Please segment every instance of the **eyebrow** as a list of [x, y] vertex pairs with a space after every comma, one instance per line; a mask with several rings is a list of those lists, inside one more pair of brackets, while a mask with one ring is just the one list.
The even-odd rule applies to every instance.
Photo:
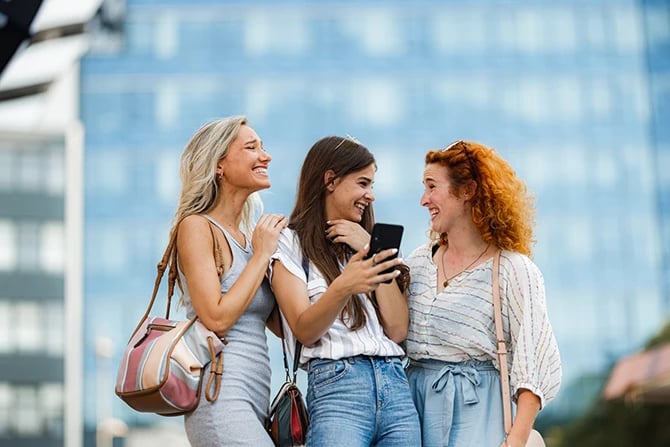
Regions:
[[244, 145], [252, 144], [258, 142], [262, 145], [262, 140], [256, 139], [257, 138], [252, 138], [244, 143]]

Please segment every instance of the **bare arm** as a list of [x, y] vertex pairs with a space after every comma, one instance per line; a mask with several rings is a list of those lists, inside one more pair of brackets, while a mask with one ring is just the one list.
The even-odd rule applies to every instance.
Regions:
[[540, 398], [528, 389], [520, 389], [518, 393], [516, 417], [506, 441], [500, 447], [521, 447], [525, 446], [533, 426], [536, 417], [540, 409]]
[[369, 292], [376, 289], [381, 281], [391, 279], [397, 276], [397, 272], [379, 275], [382, 270], [398, 263], [395, 259], [386, 263], [374, 265], [372, 260], [364, 260], [363, 257], [367, 251], [367, 247], [357, 253], [350, 259], [342, 273], [333, 281], [318, 301], [312, 304], [309, 299], [306, 284], [287, 270], [279, 261], [275, 261], [273, 268], [272, 286], [279, 305], [297, 339], [306, 346], [310, 346], [317, 342], [328, 330], [339, 315], [346, 303], [349, 296], [360, 293]]
[[[409, 313], [406, 299], [394, 280], [389, 284], [380, 283], [376, 291], [382, 326], [387, 336], [396, 343], [401, 342], [407, 337], [409, 321]], [[370, 242], [370, 234], [358, 223], [343, 219], [329, 221], [330, 226], [327, 231], [327, 237], [337, 243], [345, 243], [357, 251], [362, 250]], [[386, 258], [382, 252], [375, 256], [377, 262]], [[396, 253], [389, 252], [389, 256]]]
[[[262, 281], [266, 272], [269, 258], [275, 249], [279, 233], [286, 224], [286, 219], [281, 216], [271, 215], [261, 216], [252, 237], [253, 255], [238, 278], [226, 294], [221, 295], [221, 284], [218, 277], [213, 252], [213, 240], [208, 221], [201, 216], [193, 215], [184, 219], [180, 224], [177, 242], [180, 266], [185, 277], [195, 312], [206, 327], [223, 337], [246, 310]], [[226, 240], [222, 237], [222, 245], [224, 249], [224, 264], [231, 265], [230, 253]]]
[[408, 334], [409, 318], [409, 312], [406, 297], [400, 290], [395, 280], [388, 284], [380, 284], [376, 291], [377, 302], [382, 325], [385, 333], [390, 339], [397, 343], [404, 341]]

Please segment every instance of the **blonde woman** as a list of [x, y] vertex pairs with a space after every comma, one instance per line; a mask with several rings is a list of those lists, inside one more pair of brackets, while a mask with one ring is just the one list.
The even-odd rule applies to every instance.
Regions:
[[[276, 249], [279, 233], [288, 223], [282, 215], [261, 215], [254, 228], [252, 218], [262, 207], [257, 191], [269, 188], [268, 167], [272, 157], [264, 150], [262, 141], [244, 117], [238, 116], [210, 122], [201, 127], [187, 144], [181, 158], [182, 189], [173, 229], [178, 225], [177, 250], [182, 297], [189, 319], [196, 314], [205, 326], [227, 340], [223, 355], [224, 367], [218, 399], [209, 403], [203, 396], [197, 409], [185, 416], [185, 428], [191, 446], [273, 446], [262, 424], [268, 412], [270, 393], [270, 370], [265, 328], [269, 321], [274, 322], [275, 300], [265, 276], [270, 257]], [[222, 252], [224, 271], [220, 281], [213, 253], [214, 237], [218, 239]], [[215, 227], [216, 231], [210, 231], [210, 223]]]

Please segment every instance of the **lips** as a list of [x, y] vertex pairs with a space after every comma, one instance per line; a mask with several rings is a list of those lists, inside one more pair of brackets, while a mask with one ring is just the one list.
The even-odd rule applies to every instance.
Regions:
[[356, 208], [360, 210], [360, 211], [362, 214], [365, 210], [367, 206], [367, 203], [356, 202], [355, 205]]
[[257, 174], [263, 175], [267, 175], [267, 167], [258, 167], [253, 169], [253, 172]]

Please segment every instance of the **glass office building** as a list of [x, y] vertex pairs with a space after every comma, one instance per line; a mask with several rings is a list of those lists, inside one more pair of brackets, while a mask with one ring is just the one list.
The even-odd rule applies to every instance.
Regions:
[[[559, 397], [542, 412], [540, 421], [577, 415], [593, 398], [598, 388], [586, 386], [582, 378], [603, 373], [619, 356], [638, 348], [668, 316], [668, 178], [661, 166], [668, 165], [668, 47], [668, 2], [623, 0], [550, 2], [448, 1], [251, 1], [227, 2], [156, 0], [127, 0], [122, 45], [115, 53], [92, 53], [82, 63], [81, 112], [86, 131], [85, 303], [85, 414], [88, 430], [95, 427], [101, 377], [108, 374], [148, 301], [157, 263], [163, 250], [179, 190], [178, 159], [186, 140], [205, 121], [226, 115], [246, 114], [274, 158], [270, 168], [273, 189], [262, 193], [267, 211], [290, 213], [301, 159], [315, 140], [328, 134], [353, 135], [374, 151], [378, 162], [375, 211], [378, 221], [401, 223], [406, 227], [402, 250], [407, 253], [427, 239], [428, 213], [419, 206], [424, 152], [459, 139], [474, 139], [499, 149], [537, 196], [537, 244], [533, 258], [545, 274], [549, 310], [564, 361], [564, 385]], [[132, 424], [152, 424], [156, 419], [127, 410], [120, 401], [111, 399], [108, 410]], [[112, 340], [114, 348], [111, 365], [100, 367], [93, 340]], [[277, 344], [272, 340], [272, 357], [278, 385], [283, 373]]]
[[65, 223], [65, 141], [62, 135], [55, 135], [0, 131], [0, 405], [0, 445], [22, 446], [63, 446], [64, 436], [65, 354], [65, 264], [64, 245]]

